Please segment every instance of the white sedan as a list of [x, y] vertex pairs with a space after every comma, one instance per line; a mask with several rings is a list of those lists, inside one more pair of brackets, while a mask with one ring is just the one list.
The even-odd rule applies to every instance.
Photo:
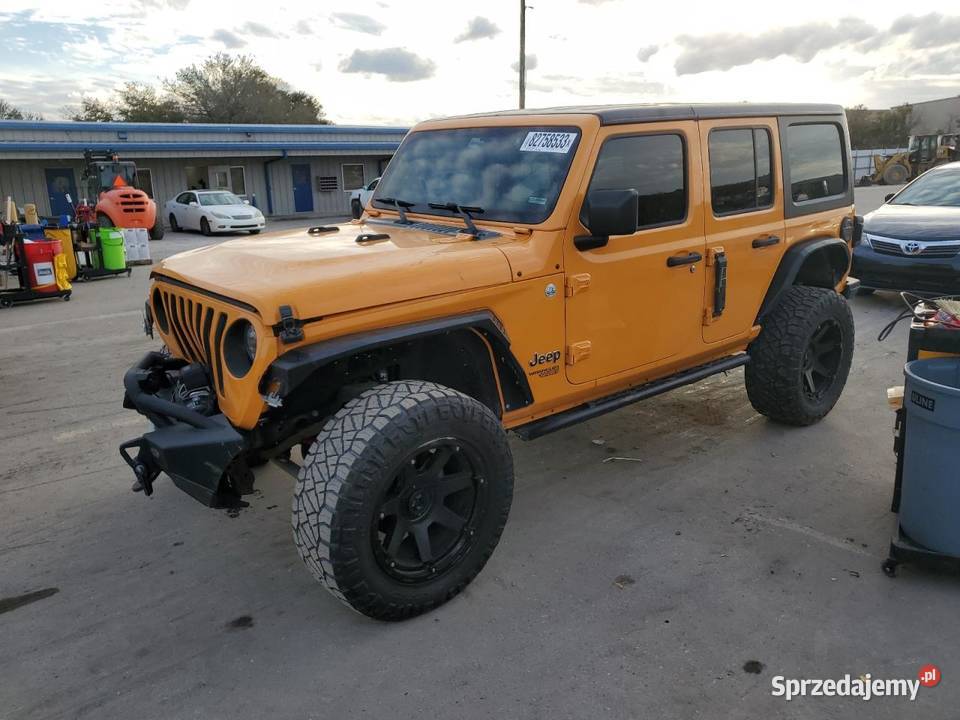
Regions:
[[164, 207], [164, 215], [172, 231], [189, 230], [198, 230], [206, 236], [218, 232], [247, 231], [251, 234], [258, 234], [265, 226], [265, 219], [260, 210], [250, 205], [249, 202], [226, 190], [191, 190], [180, 193], [175, 199], [168, 201]]
[[377, 177], [363, 188], [353, 191], [351, 195], [351, 213], [353, 218], [360, 218], [364, 209], [371, 198], [381, 178]]

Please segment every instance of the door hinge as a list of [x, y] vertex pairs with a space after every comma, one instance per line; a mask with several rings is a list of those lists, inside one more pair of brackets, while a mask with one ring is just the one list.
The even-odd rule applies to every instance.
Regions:
[[578, 362], [589, 358], [592, 350], [592, 341], [581, 341], [570, 344], [566, 349], [566, 359], [565, 361], [567, 365], [573, 365]]
[[714, 285], [712, 296], [704, 311], [703, 324], [709, 325], [722, 315], [726, 305], [727, 283], [727, 269], [728, 261], [725, 251], [722, 246], [707, 249], [706, 266], [714, 269], [713, 277]]
[[303, 322], [295, 317], [291, 308], [288, 304], [279, 307], [280, 322], [277, 327], [279, 331], [278, 336], [282, 343], [287, 344], [298, 342], [304, 339]]
[[571, 297], [588, 289], [591, 282], [591, 275], [588, 273], [581, 273], [577, 274], [566, 276], [565, 287], [565, 297]]

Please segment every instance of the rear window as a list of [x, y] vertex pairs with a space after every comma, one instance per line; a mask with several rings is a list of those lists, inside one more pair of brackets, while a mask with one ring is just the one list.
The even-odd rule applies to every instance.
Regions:
[[683, 139], [677, 134], [652, 135], [646, 135], [611, 138], [605, 142], [599, 155], [588, 193], [595, 190], [611, 190], [636, 189], [639, 195], [638, 229], [682, 222], [686, 215], [685, 154]]
[[740, 128], [736, 129], [718, 129], [711, 131], [709, 138], [711, 201], [714, 215], [723, 215], [746, 212], [772, 206], [771, 148], [769, 132], [761, 128]]
[[786, 147], [791, 185], [790, 192], [794, 203], [841, 195], [846, 192], [846, 178], [844, 172], [844, 154], [840, 126], [834, 123], [791, 124], [786, 131]]

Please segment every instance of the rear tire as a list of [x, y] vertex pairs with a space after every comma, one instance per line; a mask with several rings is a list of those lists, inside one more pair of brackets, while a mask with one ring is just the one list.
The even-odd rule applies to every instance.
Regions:
[[424, 613], [452, 599], [477, 575], [495, 549], [509, 513], [513, 489], [513, 461], [505, 433], [497, 417], [480, 402], [439, 384], [412, 380], [381, 384], [362, 393], [330, 418], [306, 455], [295, 489], [292, 510], [293, 536], [300, 556], [314, 575], [333, 595], [361, 613], [380, 620], [400, 620]]
[[854, 342], [854, 325], [851, 311], [845, 299], [832, 289], [800, 286], [793, 286], [762, 323], [761, 335], [749, 346], [750, 361], [745, 370], [746, 389], [752, 405], [760, 413], [780, 423], [797, 426], [810, 425], [822, 419], [835, 405], [844, 387], [852, 361]]
[[903, 165], [898, 163], [889, 166], [884, 169], [883, 176], [884, 183], [890, 185], [895, 185], [905, 183], [909, 176], [909, 170]]
[[158, 218], [154, 225], [149, 231], [149, 236], [151, 240], [161, 240], [164, 236], [164, 228], [162, 223]]

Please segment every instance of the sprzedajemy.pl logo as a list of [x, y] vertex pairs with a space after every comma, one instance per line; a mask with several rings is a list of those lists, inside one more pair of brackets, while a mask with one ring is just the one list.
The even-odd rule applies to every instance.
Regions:
[[801, 697], [859, 697], [865, 701], [879, 697], [905, 697], [912, 701], [916, 699], [920, 686], [932, 688], [939, 684], [942, 678], [939, 668], [932, 664], [926, 664], [919, 669], [916, 679], [894, 678], [875, 678], [869, 673], [856, 677], [846, 674], [840, 678], [814, 679], [787, 678], [781, 675], [774, 676], [771, 680], [771, 694], [775, 697], [783, 697], [788, 701]]

